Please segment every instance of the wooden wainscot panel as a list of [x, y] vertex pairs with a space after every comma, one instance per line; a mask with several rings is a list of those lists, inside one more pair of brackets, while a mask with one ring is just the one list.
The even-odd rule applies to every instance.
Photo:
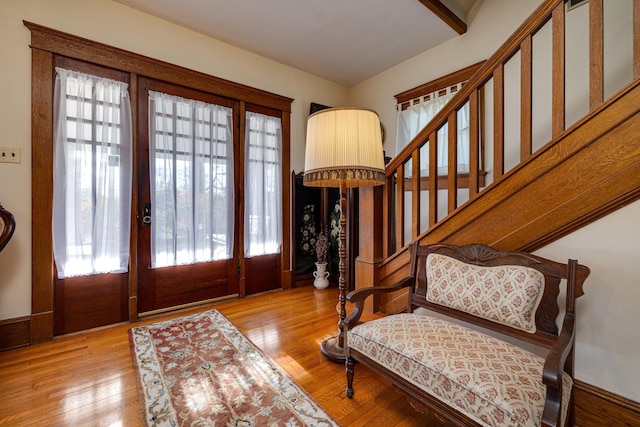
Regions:
[[[386, 260], [380, 267], [380, 285], [393, 285], [411, 274], [410, 267], [410, 252], [406, 246], [405, 248]], [[406, 307], [406, 295], [407, 289], [396, 292], [380, 295], [379, 304], [379, 310], [384, 313], [388, 314], [400, 311]]]
[[10, 319], [0, 321], [0, 350], [5, 350], [29, 345], [29, 316]]
[[32, 313], [30, 320], [30, 344], [34, 344], [50, 340], [53, 336], [54, 315], [53, 311], [48, 311], [46, 312]]
[[575, 426], [584, 427], [621, 426], [637, 427], [640, 426], [640, 403], [632, 401], [589, 384], [576, 380], [574, 389], [575, 411]]
[[[356, 287], [358, 289], [365, 287], [374, 286], [379, 280], [378, 272], [379, 270], [377, 264], [369, 262], [359, 258], [356, 258], [355, 267], [357, 280]], [[365, 308], [367, 311], [374, 312], [379, 311], [379, 295], [375, 295], [365, 300]]]

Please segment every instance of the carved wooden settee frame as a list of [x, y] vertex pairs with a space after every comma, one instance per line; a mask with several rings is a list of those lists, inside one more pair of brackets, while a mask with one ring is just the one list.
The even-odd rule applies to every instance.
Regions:
[[[544, 383], [541, 394], [544, 398], [544, 407], [539, 425], [548, 426], [562, 425], [563, 417], [571, 426], [573, 418], [572, 392], [565, 391], [565, 418], [561, 415], [563, 402], [563, 371], [573, 379], [575, 328], [575, 299], [583, 294], [583, 284], [590, 271], [586, 266], [580, 265], [573, 259], [564, 264], [549, 260], [523, 252], [502, 252], [482, 244], [459, 246], [442, 244], [430, 245], [419, 245], [415, 242], [411, 247], [411, 275], [394, 285], [366, 288], [353, 291], [347, 296], [347, 300], [355, 305], [354, 310], [345, 320], [344, 328], [347, 380], [347, 397], [353, 397], [354, 363], [359, 362], [387, 378], [407, 394], [415, 409], [425, 411], [428, 407], [438, 416], [462, 426], [481, 426], [490, 424], [480, 423], [447, 404], [389, 367], [384, 366], [362, 352], [350, 347], [350, 332], [353, 328], [371, 322], [359, 323], [366, 297], [408, 288], [407, 312], [412, 313], [419, 307], [481, 327], [518, 340], [514, 341], [533, 344], [547, 351], [540, 381]], [[532, 333], [460, 310], [431, 302], [427, 298], [428, 285], [427, 274], [427, 259], [430, 254], [440, 254], [478, 267], [523, 266], [539, 271], [543, 276], [543, 291], [535, 312], [535, 326]], [[566, 310], [560, 322], [561, 331], [556, 324], [556, 320], [560, 312], [557, 301], [560, 289], [560, 282], [566, 279]], [[398, 314], [384, 317], [388, 320], [403, 314]], [[531, 324], [534, 319], [531, 312]]]
[[15, 219], [11, 212], [7, 211], [0, 203], [0, 251], [2, 251], [7, 244], [11, 238], [14, 232], [15, 228]]

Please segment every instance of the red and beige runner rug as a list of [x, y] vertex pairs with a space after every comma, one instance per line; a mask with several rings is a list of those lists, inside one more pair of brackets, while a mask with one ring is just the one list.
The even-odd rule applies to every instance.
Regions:
[[336, 422], [298, 385], [276, 364], [239, 332], [229, 320], [216, 310], [134, 328], [129, 330], [133, 358], [136, 366], [144, 407], [143, 413], [149, 426], [201, 426], [234, 427], [265, 426], [271, 427], [338, 426]]

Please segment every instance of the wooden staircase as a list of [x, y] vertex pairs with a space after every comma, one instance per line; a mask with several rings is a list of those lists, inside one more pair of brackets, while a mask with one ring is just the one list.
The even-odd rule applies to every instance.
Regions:
[[[640, 0], [633, 0], [633, 81], [608, 100], [604, 100], [603, 27], [603, 0], [589, 1], [589, 114], [565, 129], [565, 1], [547, 0], [532, 15], [407, 147], [392, 160], [387, 169], [387, 184], [381, 189], [360, 191], [361, 210], [376, 212], [375, 219], [360, 219], [359, 257], [356, 263], [356, 288], [370, 283], [387, 284], [409, 273], [406, 230], [411, 229], [411, 240], [426, 243], [445, 242], [457, 244], [480, 242], [505, 250], [535, 250], [631, 202], [640, 198], [640, 24]], [[546, 24], [552, 27], [552, 105], [551, 140], [533, 153], [531, 140], [532, 118], [532, 39]], [[517, 53], [520, 57], [520, 163], [504, 174], [505, 133], [504, 66]], [[468, 199], [460, 205], [457, 200], [459, 182], [456, 163], [456, 112], [468, 101], [470, 108], [470, 163]], [[481, 141], [487, 137], [483, 132], [482, 98], [490, 80], [493, 92], [493, 183], [480, 189], [479, 177], [482, 172]], [[436, 133], [446, 122], [448, 126], [448, 172], [445, 189], [437, 187], [444, 179], [431, 180], [420, 175], [418, 164], [428, 142], [429, 176], [436, 176]], [[389, 313], [402, 309], [403, 298], [398, 295], [376, 302], [369, 308]], [[421, 233], [421, 197], [429, 197], [429, 225]], [[438, 191], [447, 191], [447, 215], [438, 220]], [[411, 223], [405, 224], [405, 212], [410, 209]], [[409, 208], [405, 206], [407, 198], [411, 200]]]

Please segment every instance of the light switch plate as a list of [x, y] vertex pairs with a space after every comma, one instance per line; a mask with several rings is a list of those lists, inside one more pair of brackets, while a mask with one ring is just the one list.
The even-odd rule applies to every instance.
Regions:
[[18, 147], [8, 147], [0, 146], [0, 162], [5, 163], [21, 163], [21, 149]]

